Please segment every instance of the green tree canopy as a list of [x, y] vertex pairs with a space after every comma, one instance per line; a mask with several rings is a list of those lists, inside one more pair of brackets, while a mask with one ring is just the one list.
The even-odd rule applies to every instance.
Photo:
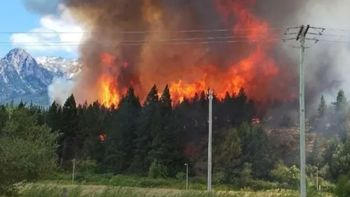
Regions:
[[0, 132], [0, 193], [6, 193], [14, 190], [13, 184], [20, 182], [27, 181], [37, 180], [37, 179], [47, 175], [55, 168], [56, 160], [56, 156], [55, 151], [57, 147], [56, 144], [56, 133], [51, 132], [49, 128], [45, 125], [41, 126], [37, 124], [36, 118], [30, 114], [28, 110], [24, 108], [17, 108], [9, 113], [9, 118]]

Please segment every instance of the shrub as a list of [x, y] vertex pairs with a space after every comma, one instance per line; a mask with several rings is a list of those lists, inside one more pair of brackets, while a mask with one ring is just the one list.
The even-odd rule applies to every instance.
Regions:
[[271, 173], [270, 173], [274, 180], [286, 185], [293, 186], [297, 186], [299, 178], [299, 169], [294, 165], [288, 168], [288, 167], [281, 163], [277, 164], [276, 168], [271, 171]]
[[218, 184], [222, 184], [226, 182], [226, 174], [223, 172], [216, 172], [218, 173], [214, 173], [213, 178], [214, 183]]
[[252, 168], [251, 170], [252, 165], [249, 163], [244, 163], [242, 171], [240, 173], [240, 185], [242, 186], [246, 186], [252, 179]]
[[350, 195], [350, 181], [348, 177], [346, 176], [340, 176], [340, 178], [338, 180], [335, 190], [335, 194], [339, 197], [349, 197]]
[[168, 173], [167, 175], [167, 167], [163, 165], [156, 160], [154, 160], [150, 166], [149, 171], [149, 177], [154, 178], [163, 178], [167, 177]]
[[77, 163], [77, 164], [76, 168], [77, 172], [84, 173], [95, 173], [97, 168], [97, 166], [96, 161], [92, 160], [79, 160]]
[[176, 179], [180, 180], [184, 180], [186, 177], [186, 173], [182, 172], [178, 172], [176, 175]]
[[249, 187], [249, 188], [255, 190], [262, 190], [275, 189], [280, 188], [280, 185], [278, 183], [272, 182], [261, 180], [251, 180], [247, 183]]

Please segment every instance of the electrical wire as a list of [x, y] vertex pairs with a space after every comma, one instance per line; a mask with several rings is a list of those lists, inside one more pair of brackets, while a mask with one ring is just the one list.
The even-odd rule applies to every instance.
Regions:
[[[220, 28], [216, 29], [197, 29], [179, 30], [159, 31], [120, 31], [112, 32], [112, 34], [139, 34], [160, 33], [202, 33], [221, 32], [245, 32], [255, 30], [261, 30], [261, 28], [231, 28], [233, 29], [226, 28], [218, 29]], [[56, 31], [34, 31], [30, 32], [22, 31], [0, 31], [0, 34], [73, 34], [94, 33], [98, 33], [100, 32], [88, 31], [71, 31], [73, 32], [66, 31], [62, 32]], [[265, 29], [271, 31], [282, 30], [286, 28], [269, 27], [271, 28], [267, 28]]]

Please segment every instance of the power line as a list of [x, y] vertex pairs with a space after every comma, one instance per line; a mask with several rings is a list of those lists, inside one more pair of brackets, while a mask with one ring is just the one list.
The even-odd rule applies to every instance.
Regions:
[[350, 40], [334, 40], [324, 39], [320, 39], [320, 41], [324, 42], [335, 43], [350, 44]]
[[[117, 41], [118, 45], [134, 45], [157, 44], [196, 44], [196, 43], [200, 44], [221, 43], [248, 43], [269, 42], [280, 40], [280, 39], [276, 37], [275, 38], [261, 39], [266, 37], [264, 36], [253, 39], [245, 36], [240, 37], [236, 36], [227, 36], [217, 37], [213, 36], [211, 37], [203, 37], [181, 38], [177, 38], [158, 40], [122, 40], [118, 42]], [[4, 46], [9, 45], [14, 45], [37, 46], [70, 46], [91, 45], [95, 45], [94, 41], [87, 42], [83, 43], [76, 41], [46, 41], [24, 42], [11, 42], [7, 41], [5, 42], [0, 42], [0, 45]], [[101, 42], [96, 42], [97, 44]]]
[[326, 27], [327, 30], [337, 31], [346, 32], [350, 32], [350, 28], [338, 28], [330, 27]]
[[[247, 36], [208, 36], [206, 37], [198, 37], [178, 38], [173, 38], [163, 39], [151, 40], [151, 41], [146, 39], [138, 40], [140, 39], [134, 40], [122, 40], [119, 42], [128, 43], [135, 43], [154, 42], [165, 42], [182, 41], [186, 41], [205, 40], [235, 40], [239, 39], [243, 40], [245, 39], [249, 39], [249, 37]], [[43, 41], [20, 42], [17, 43], [30, 44], [42, 43], [59, 44], [69, 44], [80, 43], [80, 41], [47, 41], [43, 40]], [[14, 42], [6, 41], [2, 41], [4, 42], [0, 42], [0, 44], [12, 43]], [[259, 36], [255, 38], [264, 38], [267, 36]], [[98, 41], [91, 40], [88, 42], [96, 42]]]
[[[255, 30], [261, 30], [261, 28], [217, 28], [215, 29], [195, 29], [179, 30], [159, 31], [116, 31], [111, 33], [114, 34], [139, 34], [158, 33], [201, 33], [222, 32], [245, 32]], [[100, 33], [96, 31], [61, 31], [63, 32], [55, 31], [34, 31], [30, 32], [22, 31], [0, 31], [0, 34], [72, 34], [93, 33]], [[272, 30], [276, 31], [278, 30], [282, 30], [285, 28], [270, 27], [265, 29], [267, 30]]]

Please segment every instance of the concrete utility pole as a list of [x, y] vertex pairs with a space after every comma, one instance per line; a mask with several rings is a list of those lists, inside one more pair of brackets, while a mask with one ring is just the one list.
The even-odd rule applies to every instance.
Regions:
[[73, 159], [72, 162], [72, 185], [74, 183], [75, 177], [75, 171], [76, 159]]
[[[299, 27], [292, 27], [288, 28], [284, 35], [297, 35], [293, 38], [286, 38], [282, 41], [293, 40], [297, 40], [300, 44], [298, 48], [300, 48], [300, 53], [299, 76], [299, 113], [300, 135], [300, 197], [306, 197], [306, 178], [305, 165], [306, 161], [305, 150], [305, 89], [304, 70], [305, 72], [304, 64], [305, 48], [306, 50], [305, 44], [306, 40], [314, 41], [316, 44], [319, 40], [315, 36], [321, 36], [325, 28], [312, 27], [309, 25], [305, 26], [303, 25]], [[298, 29], [298, 32], [288, 32], [294, 29]], [[314, 38], [307, 38], [307, 35], [314, 35]], [[310, 28], [311, 29], [318, 32], [309, 32]]]
[[213, 96], [213, 92], [211, 89], [208, 91], [209, 107], [209, 114], [208, 125], [209, 129], [208, 140], [208, 174], [207, 187], [207, 191], [210, 192], [212, 191], [212, 106]]
[[302, 197], [306, 197], [306, 184], [305, 163], [305, 99], [304, 92], [305, 94], [304, 73], [304, 66], [305, 44], [305, 39], [308, 31], [310, 27], [308, 24], [306, 27], [302, 26], [300, 28], [299, 33], [296, 39], [297, 41], [300, 40], [300, 55], [299, 76], [299, 103], [300, 125], [300, 196]]
[[319, 175], [318, 165], [316, 168], [316, 191], [319, 191], [319, 176], [318, 173]]
[[186, 190], [188, 190], [189, 182], [188, 169], [188, 163], [183, 164], [186, 166]]

